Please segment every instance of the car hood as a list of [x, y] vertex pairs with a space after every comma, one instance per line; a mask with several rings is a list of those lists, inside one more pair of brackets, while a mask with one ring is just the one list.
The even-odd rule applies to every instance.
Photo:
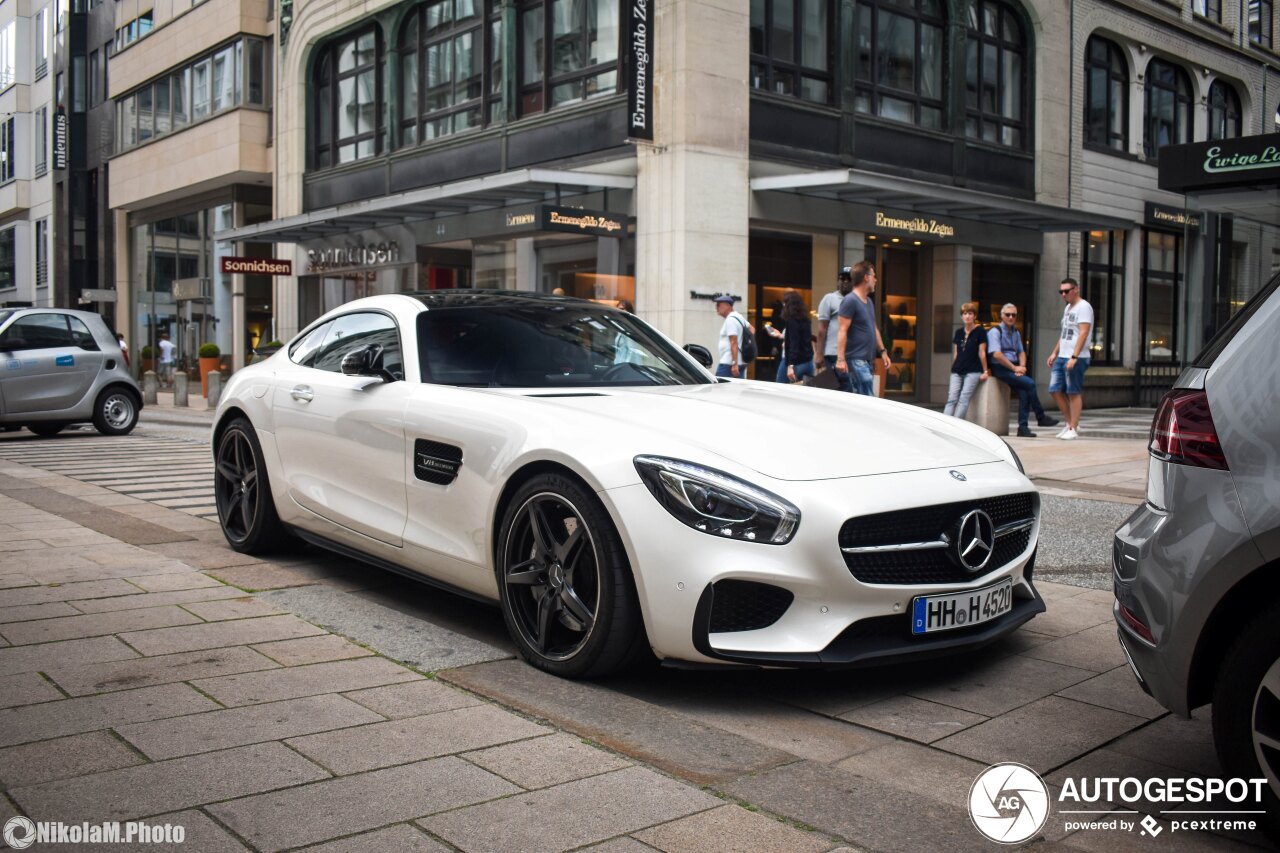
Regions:
[[[497, 392], [525, 396], [542, 404], [598, 416], [633, 434], [658, 434], [736, 462], [774, 479], [786, 481], [816, 480], [988, 463], [1002, 459], [990, 447], [988, 438], [971, 424], [909, 405], [829, 391], [744, 381], [697, 386], [521, 391]], [[636, 453], [647, 452], [642, 438], [633, 446]]]

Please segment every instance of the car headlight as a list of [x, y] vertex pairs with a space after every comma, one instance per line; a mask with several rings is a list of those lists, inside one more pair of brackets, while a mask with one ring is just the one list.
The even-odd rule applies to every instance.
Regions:
[[1021, 473], [1025, 474], [1025, 469], [1019, 457], [1010, 444], [1002, 439], [1003, 442], [1013, 462]]
[[633, 460], [640, 477], [659, 503], [678, 520], [696, 530], [712, 535], [767, 544], [785, 544], [793, 537], [800, 520], [799, 509], [780, 497], [725, 473], [683, 461], [651, 456], [638, 456]]

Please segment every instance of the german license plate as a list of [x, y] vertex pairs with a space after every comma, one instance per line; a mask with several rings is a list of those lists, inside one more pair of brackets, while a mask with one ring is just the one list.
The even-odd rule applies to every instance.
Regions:
[[1007, 578], [997, 584], [980, 589], [948, 594], [916, 597], [913, 601], [912, 633], [916, 635], [962, 628], [992, 620], [1009, 612], [1012, 608], [1012, 580]]

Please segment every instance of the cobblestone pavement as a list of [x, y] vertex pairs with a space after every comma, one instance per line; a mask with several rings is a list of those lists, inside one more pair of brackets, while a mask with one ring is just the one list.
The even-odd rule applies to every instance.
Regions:
[[[75, 435], [41, 443], [12, 435], [0, 442], [0, 823], [19, 812], [41, 821], [144, 820], [185, 826], [185, 850], [465, 850], [751, 851], [989, 849], [969, 823], [965, 804], [975, 776], [990, 763], [1020, 760], [1056, 786], [1081, 775], [1156, 777], [1218, 774], [1206, 718], [1184, 721], [1168, 716], [1138, 689], [1117, 648], [1108, 592], [1042, 581], [1049, 611], [1007, 640], [971, 656], [936, 662], [840, 673], [646, 670], [598, 683], [572, 683], [544, 675], [514, 660], [497, 612], [307, 548], [273, 561], [230, 552], [217, 528], [185, 501], [126, 472], [132, 458], [161, 467], [174, 491], [198, 479], [181, 442], [139, 436], [133, 443]], [[1147, 849], [1152, 841], [1132, 833], [1066, 829], [1066, 816], [1053, 814], [1034, 845], [1106, 850]], [[1259, 837], [1177, 833], [1179, 850], [1233, 849], [1262, 843]], [[1080, 477], [1060, 479], [1073, 501], [1089, 493]], [[1171, 816], [1146, 803], [1129, 820], [1150, 812], [1165, 829]], [[1099, 458], [1125, 455], [1097, 441]]]

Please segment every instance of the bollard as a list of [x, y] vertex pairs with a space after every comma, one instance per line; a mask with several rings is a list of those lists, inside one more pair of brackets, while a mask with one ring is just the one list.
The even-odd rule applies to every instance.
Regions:
[[149, 370], [143, 373], [143, 395], [144, 405], [156, 405], [157, 401], [158, 382], [156, 374], [154, 370]]
[[187, 407], [189, 404], [189, 379], [188, 374], [184, 371], [177, 371], [174, 375], [174, 407]]
[[206, 398], [206, 408], [211, 410], [216, 409], [221, 390], [221, 375], [220, 371], [214, 370], [208, 373], [207, 384], [208, 382], [208, 392]]

